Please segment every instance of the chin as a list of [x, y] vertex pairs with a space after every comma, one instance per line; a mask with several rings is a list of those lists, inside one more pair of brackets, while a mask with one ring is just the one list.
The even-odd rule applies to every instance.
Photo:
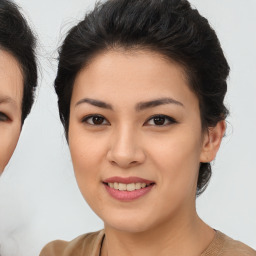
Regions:
[[145, 214], [144, 216], [135, 213], [131, 214], [112, 214], [109, 216], [104, 216], [102, 219], [105, 225], [105, 228], [109, 228], [117, 230], [122, 232], [135, 233], [139, 233], [144, 232], [150, 229], [154, 226], [152, 222], [153, 222], [152, 218]]

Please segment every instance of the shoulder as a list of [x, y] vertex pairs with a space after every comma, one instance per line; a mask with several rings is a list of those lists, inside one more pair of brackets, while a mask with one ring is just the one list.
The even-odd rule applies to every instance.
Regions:
[[216, 236], [212, 243], [207, 250], [203, 255], [212, 256], [256, 256], [256, 251], [243, 243], [239, 241], [233, 239], [224, 234], [219, 231], [216, 231]]
[[42, 250], [40, 254], [40, 256], [67, 256], [90, 255], [97, 255], [97, 252], [100, 248], [101, 242], [103, 238], [104, 234], [104, 233], [103, 229], [102, 231], [94, 232], [85, 234], [80, 236], [69, 242], [61, 240], [59, 240], [53, 241], [47, 244]]
[[223, 234], [224, 240], [225, 240], [223, 248], [223, 256], [230, 256], [228, 255], [237, 256], [256, 256], [256, 251], [245, 244], [239, 241], [233, 239]]

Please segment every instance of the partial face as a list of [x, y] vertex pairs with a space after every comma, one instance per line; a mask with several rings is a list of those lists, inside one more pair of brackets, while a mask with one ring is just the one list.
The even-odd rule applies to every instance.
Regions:
[[23, 79], [21, 71], [18, 63], [14, 57], [8, 53], [4, 51], [0, 50], [0, 174], [2, 173], [10, 158], [15, 148], [20, 134], [21, 128], [21, 108], [22, 104], [23, 84]]
[[143, 51], [135, 52], [110, 51], [94, 58], [89, 66], [84, 69], [77, 75], [74, 86], [70, 109], [69, 144], [76, 177], [81, 193], [94, 211], [104, 222], [106, 227], [110, 227], [120, 230], [132, 232], [145, 231], [178, 218], [183, 218], [194, 211], [195, 198], [198, 172], [203, 152], [204, 137], [202, 133], [198, 100], [194, 93], [190, 90], [181, 67], [164, 59], [155, 53]]

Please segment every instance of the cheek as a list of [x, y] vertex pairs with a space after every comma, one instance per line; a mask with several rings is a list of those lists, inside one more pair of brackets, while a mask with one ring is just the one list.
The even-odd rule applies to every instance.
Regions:
[[103, 160], [104, 156], [104, 143], [101, 137], [93, 134], [86, 134], [81, 127], [71, 125], [69, 131], [69, 144], [72, 161], [77, 182], [80, 190], [86, 200], [90, 205], [90, 195], [94, 195], [95, 199], [95, 188], [100, 182], [100, 174], [101, 164]]
[[157, 167], [160, 182], [163, 186], [163, 188], [170, 191], [169, 195], [174, 195], [174, 199], [177, 195], [184, 196], [186, 195], [182, 192], [193, 195], [196, 188], [197, 178], [200, 162], [201, 142], [200, 138], [200, 134], [187, 130], [184, 133], [181, 128], [178, 132], [168, 137], [163, 141], [155, 141], [154, 146], [149, 153], [154, 162], [153, 164]]
[[102, 154], [103, 148], [103, 143], [102, 139], [98, 136], [94, 134], [90, 134], [86, 133], [79, 127], [71, 127], [73, 128], [69, 130], [69, 145], [73, 164], [75, 172], [82, 175], [82, 174], [86, 175], [88, 172], [87, 170], [95, 169], [99, 164], [99, 159]]
[[8, 163], [14, 151], [18, 141], [20, 133], [20, 123], [14, 124], [13, 122], [10, 126], [10, 124], [1, 124], [0, 122], [0, 173], [3, 172], [3, 171], [5, 167]]

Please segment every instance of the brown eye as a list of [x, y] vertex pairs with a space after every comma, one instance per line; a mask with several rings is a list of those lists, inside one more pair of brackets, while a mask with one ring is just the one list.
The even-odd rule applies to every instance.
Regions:
[[146, 125], [155, 126], [165, 126], [175, 123], [177, 123], [176, 120], [171, 117], [164, 115], [156, 115], [152, 117], [146, 122]]
[[94, 116], [96, 117], [92, 117], [92, 120], [93, 124], [98, 125], [102, 124], [104, 122], [104, 118], [99, 116]]
[[82, 121], [87, 123], [91, 125], [96, 125], [94, 126], [99, 125], [97, 126], [101, 125], [103, 125], [110, 124], [108, 122], [103, 116], [99, 115], [91, 115], [86, 117], [85, 117]]
[[0, 112], [0, 122], [5, 122], [9, 120], [8, 115], [7, 117], [4, 113]]
[[164, 125], [166, 120], [166, 118], [162, 116], [157, 116], [159, 117], [154, 117], [153, 120], [154, 124], [157, 125]]

